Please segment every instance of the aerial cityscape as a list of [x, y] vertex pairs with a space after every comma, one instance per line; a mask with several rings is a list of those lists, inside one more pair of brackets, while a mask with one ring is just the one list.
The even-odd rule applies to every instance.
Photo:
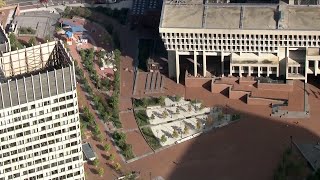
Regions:
[[320, 180], [320, 67], [320, 0], [67, 0], [0, 0], [0, 180], [60, 180], [64, 179], [85, 180], [212, 180], [218, 179], [239, 180]]

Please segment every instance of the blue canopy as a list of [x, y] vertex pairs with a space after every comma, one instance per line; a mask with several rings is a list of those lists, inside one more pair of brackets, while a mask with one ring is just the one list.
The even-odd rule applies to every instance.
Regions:
[[68, 31], [64, 34], [66, 34], [68, 38], [71, 38], [73, 34], [72, 32]]
[[84, 28], [83, 27], [83, 26], [71, 26], [71, 30], [73, 33], [76, 32], [81, 32], [88, 31]]

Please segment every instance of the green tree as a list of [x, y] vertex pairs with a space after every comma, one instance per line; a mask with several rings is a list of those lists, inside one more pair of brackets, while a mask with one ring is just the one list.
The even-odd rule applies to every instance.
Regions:
[[107, 153], [110, 149], [110, 145], [109, 144], [106, 144], [104, 145], [104, 149]]
[[99, 168], [98, 171], [99, 176], [102, 177], [104, 173], [104, 169], [103, 168]]
[[31, 37], [28, 42], [28, 46], [31, 47], [32, 46], [37, 45], [37, 41], [35, 37]]
[[0, 7], [4, 7], [6, 5], [6, 1], [2, 0], [0, 0]]
[[178, 138], [179, 136], [179, 135], [176, 129], [175, 128], [172, 134], [172, 135], [174, 138]]
[[168, 115], [168, 113], [165, 109], [162, 113], [162, 115], [165, 119]]
[[11, 46], [11, 50], [13, 50], [22, 49], [23, 47], [23, 45], [19, 42], [14, 33], [10, 33], [9, 36], [9, 38]]
[[201, 127], [201, 122], [199, 121], [197, 121], [196, 126], [199, 131]]
[[103, 138], [103, 137], [101, 133], [99, 135], [98, 133], [95, 137], [98, 142], [102, 142]]
[[167, 137], [163, 134], [161, 137], [160, 141], [163, 143], [165, 143], [167, 141]]
[[111, 162], [112, 163], [113, 163], [115, 158], [114, 154], [110, 154], [109, 159]]
[[182, 133], [187, 134], [189, 133], [189, 126], [185, 125], [184, 128], [184, 132]]
[[118, 171], [121, 169], [121, 165], [118, 163], [117, 162], [114, 166], [114, 168], [117, 172]]
[[97, 167], [99, 165], [99, 161], [96, 157], [96, 160], [95, 158], [93, 162], [92, 162], [95, 167]]

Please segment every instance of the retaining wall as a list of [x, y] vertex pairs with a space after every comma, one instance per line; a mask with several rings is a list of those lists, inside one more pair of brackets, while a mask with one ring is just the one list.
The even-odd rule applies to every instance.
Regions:
[[276, 84], [266, 83], [262, 83], [258, 82], [257, 85], [258, 89], [261, 90], [267, 90], [282, 91], [286, 91], [290, 92], [293, 91], [293, 85], [291, 84]]
[[260, 98], [248, 97], [247, 100], [247, 104], [252, 105], [270, 105], [271, 103], [274, 104], [281, 104], [285, 102], [281, 100], [268, 99], [264, 98]]

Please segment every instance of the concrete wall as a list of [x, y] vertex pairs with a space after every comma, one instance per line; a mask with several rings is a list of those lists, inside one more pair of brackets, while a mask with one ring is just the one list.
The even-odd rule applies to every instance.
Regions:
[[247, 100], [247, 104], [252, 105], [270, 105], [271, 103], [275, 104], [279, 104], [284, 103], [284, 101], [278, 100], [268, 99], [262, 98], [258, 98], [248, 97]]
[[259, 90], [267, 90], [282, 91], [286, 91], [290, 92], [293, 91], [293, 85], [291, 84], [277, 84], [263, 83], [259, 83], [258, 81], [257, 86]]

